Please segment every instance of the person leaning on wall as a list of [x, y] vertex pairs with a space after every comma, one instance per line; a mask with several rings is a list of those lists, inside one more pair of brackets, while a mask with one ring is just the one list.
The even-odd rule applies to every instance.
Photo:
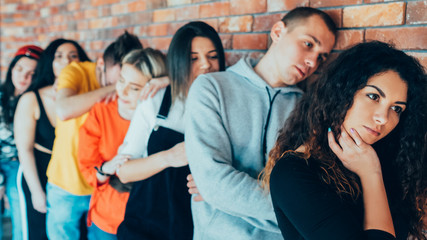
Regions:
[[[327, 58], [334, 45], [336, 38], [336, 26], [327, 14], [319, 10], [301, 6], [291, 11], [272, 26], [270, 34], [272, 43], [266, 54], [257, 62], [248, 58], [243, 59], [223, 72], [200, 75], [191, 86], [186, 103], [186, 129], [185, 134], [186, 152], [193, 180], [189, 184], [191, 192], [200, 194], [204, 201], [192, 202], [192, 210], [194, 222], [194, 239], [282, 239], [270, 198], [264, 194], [257, 181], [258, 175], [264, 167], [267, 160], [267, 154], [274, 144], [278, 132], [302, 95], [302, 91], [294, 85], [304, 80], [314, 72]], [[198, 190], [194, 190], [194, 182]]]

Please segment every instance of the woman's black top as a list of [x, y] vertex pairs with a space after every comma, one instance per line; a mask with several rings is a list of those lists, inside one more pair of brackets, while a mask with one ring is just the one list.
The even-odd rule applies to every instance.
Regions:
[[[270, 182], [270, 188], [273, 204], [280, 229], [285, 239], [290, 239], [295, 240], [300, 239], [331, 240], [335, 239], [340, 240], [352, 239], [357, 240], [373, 239], [377, 240], [384, 239], [396, 239], [390, 234], [380, 230], [363, 230], [363, 219], [364, 215], [363, 204], [363, 197], [359, 196], [355, 201], [349, 196], [340, 196], [328, 185], [319, 178], [319, 167], [311, 158], [306, 160], [292, 153], [287, 153], [277, 163], [272, 172]], [[394, 223], [402, 221], [400, 217], [393, 216]], [[402, 227], [395, 226], [396, 232]], [[407, 231], [403, 235], [407, 236]]]
[[35, 135], [35, 142], [40, 145], [47, 149], [52, 150], [55, 137], [55, 129], [51, 124], [48, 117], [38, 91], [34, 91], [40, 110], [40, 116], [38, 120], [37, 121]]

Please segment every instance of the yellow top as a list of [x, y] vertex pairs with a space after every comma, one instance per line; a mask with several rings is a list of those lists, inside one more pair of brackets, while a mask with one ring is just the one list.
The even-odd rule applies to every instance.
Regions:
[[[78, 161], [78, 153], [79, 127], [83, 124], [87, 117], [88, 113], [84, 114], [71, 120], [62, 121], [57, 118], [54, 143], [52, 151], [52, 156], [47, 171], [48, 182], [53, 184], [70, 193], [76, 195], [91, 195], [94, 189], [88, 184], [79, 170]], [[98, 89], [100, 86], [96, 78], [96, 63], [88, 62], [79, 62], [81, 63], [72, 62], [62, 70], [58, 78], [58, 90], [65, 88], [74, 89], [78, 95]]]

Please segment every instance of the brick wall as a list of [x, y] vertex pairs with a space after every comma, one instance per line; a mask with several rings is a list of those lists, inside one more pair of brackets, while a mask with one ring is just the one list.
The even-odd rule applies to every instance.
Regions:
[[309, 6], [319, 8], [329, 13], [339, 26], [339, 38], [334, 50], [336, 52], [341, 50], [352, 44], [370, 39], [394, 42], [397, 47], [415, 56], [427, 67], [427, 1], [417, 0], [401, 1], [379, 0], [214, 0], [22, 0], [0, 0], [1, 28], [1, 76], [3, 80], [9, 63], [16, 49], [25, 44], [37, 44], [45, 48], [51, 40], [60, 37], [74, 39], [81, 43], [92, 59], [101, 56], [104, 48], [126, 29], [138, 35], [145, 46], [166, 50], [175, 31], [181, 26], [191, 20], [202, 20], [213, 26], [219, 33], [226, 49], [227, 65], [232, 64], [243, 56], [261, 57], [268, 45], [268, 32], [273, 23], [278, 20], [288, 11], [297, 6]]

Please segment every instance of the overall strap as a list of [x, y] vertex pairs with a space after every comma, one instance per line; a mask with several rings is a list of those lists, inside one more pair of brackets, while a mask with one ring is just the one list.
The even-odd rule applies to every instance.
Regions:
[[172, 102], [171, 92], [171, 88], [172, 87], [168, 86], [165, 91], [165, 93], [159, 111], [157, 115], [157, 118], [164, 119], [166, 119], [168, 115]]

